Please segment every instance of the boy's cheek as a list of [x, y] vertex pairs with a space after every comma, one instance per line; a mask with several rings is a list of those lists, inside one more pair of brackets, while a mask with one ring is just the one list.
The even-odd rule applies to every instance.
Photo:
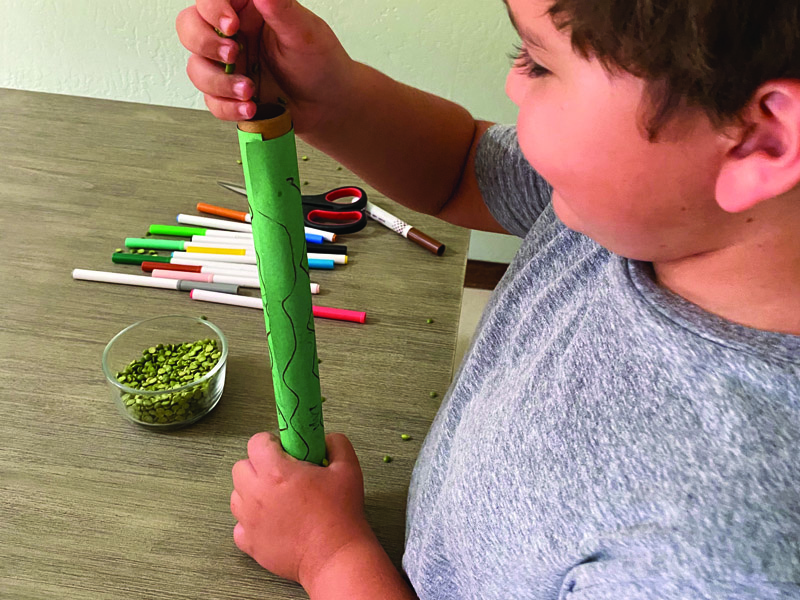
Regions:
[[548, 113], [544, 103], [523, 107], [518, 115], [517, 130], [520, 147], [525, 157], [535, 170], [553, 186], [558, 187], [561, 179], [560, 172], [565, 170], [570, 172], [570, 166], [574, 161], [579, 152], [578, 148], [573, 147], [573, 152], [568, 152], [566, 147], [569, 143], [570, 134], [566, 125], [560, 122], [559, 115]]
[[510, 100], [519, 108], [521, 108], [525, 93], [525, 82], [526, 78], [514, 68], [511, 68], [506, 78], [505, 91]]

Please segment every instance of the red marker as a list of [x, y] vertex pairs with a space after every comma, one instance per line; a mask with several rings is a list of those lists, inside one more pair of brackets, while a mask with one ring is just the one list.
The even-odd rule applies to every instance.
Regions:
[[[258, 309], [263, 309], [263, 304], [261, 298], [222, 293], [208, 292], [201, 290], [194, 290], [189, 296], [195, 300], [240, 306]], [[317, 306], [312, 306], [313, 317], [315, 317], [354, 322], [359, 323], [365, 323], [366, 317], [365, 312], [334, 308]]]

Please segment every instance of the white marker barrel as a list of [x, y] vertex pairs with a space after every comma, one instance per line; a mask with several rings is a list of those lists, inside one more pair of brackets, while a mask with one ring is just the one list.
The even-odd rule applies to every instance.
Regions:
[[252, 233], [252, 226], [245, 223], [229, 221], [224, 220], [185, 214], [182, 213], [177, 215], [177, 222], [181, 224], [232, 231], [239, 232]]
[[178, 279], [156, 278], [144, 276], [109, 272], [80, 269], [73, 269], [72, 273], [73, 279], [135, 286], [188, 291], [195, 289], [201, 289], [214, 291], [226, 294], [236, 294], [239, 286], [231, 284], [184, 280]]
[[[206, 267], [216, 268], [234, 272], [240, 272], [244, 274], [249, 274], [256, 275], [258, 271], [255, 265], [233, 263], [210, 260], [190, 258], [182, 258], [173, 256], [170, 261], [172, 264]], [[199, 255], [192, 252], [194, 257]]]
[[183, 259], [192, 259], [218, 262], [235, 263], [241, 264], [256, 265], [256, 256], [240, 255], [212, 254], [206, 253], [176, 251], [172, 253], [172, 258]]

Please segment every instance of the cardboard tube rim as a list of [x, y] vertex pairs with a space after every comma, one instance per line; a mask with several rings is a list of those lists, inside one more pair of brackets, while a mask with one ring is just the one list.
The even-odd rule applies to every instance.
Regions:
[[291, 115], [289, 111], [285, 106], [275, 103], [258, 105], [256, 114], [252, 120], [239, 121], [237, 125], [240, 130], [249, 133], [261, 134], [263, 140], [269, 140], [278, 138], [292, 130], [293, 125]]

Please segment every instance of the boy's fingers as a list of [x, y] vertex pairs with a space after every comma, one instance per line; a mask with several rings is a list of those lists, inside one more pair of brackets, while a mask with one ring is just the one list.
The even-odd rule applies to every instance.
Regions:
[[250, 99], [254, 92], [254, 83], [244, 75], [236, 74], [227, 75], [224, 71], [224, 67], [217, 61], [213, 61], [197, 55], [191, 55], [187, 62], [187, 75], [196, 88], [202, 92], [213, 96], [233, 100], [245, 101]]
[[241, 551], [247, 554], [250, 554], [250, 547], [245, 531], [244, 527], [241, 523], [237, 523], [233, 531], [233, 538], [236, 545]]
[[260, 473], [261, 469], [264, 465], [273, 466], [277, 465], [276, 461], [282, 458], [293, 458], [284, 452], [279, 437], [269, 432], [261, 432], [252, 436], [249, 440], [247, 446], [248, 455], [256, 471]]
[[235, 490], [241, 490], [246, 496], [252, 487], [251, 483], [258, 477], [253, 466], [249, 460], [245, 459], [236, 462], [232, 468], [232, 479]]
[[236, 490], [233, 490], [231, 494], [230, 505], [231, 512], [234, 518], [238, 521], [242, 521], [242, 517], [241, 510], [242, 500], [240, 496]]
[[176, 19], [176, 28], [179, 39], [183, 46], [193, 54], [213, 60], [231, 63], [236, 62], [238, 55], [238, 44], [233, 40], [229, 40], [219, 37], [202, 18], [196, 8], [192, 6], [180, 12]]
[[358, 465], [358, 459], [354, 449], [350, 441], [344, 434], [338, 433], [331, 433], [326, 436], [326, 443], [329, 461], [332, 465], [336, 463], [346, 463], [352, 465]]
[[197, 0], [197, 8], [199, 13], [206, 22], [212, 26], [220, 30], [226, 35], [230, 36], [235, 34], [239, 28], [239, 18], [237, 12], [243, 8], [246, 4], [248, 0]]
[[236, 121], [253, 119], [257, 110], [254, 101], [244, 102], [233, 101], [229, 99], [216, 97], [206, 94], [204, 96], [205, 103], [211, 113], [218, 119], [228, 121]]

